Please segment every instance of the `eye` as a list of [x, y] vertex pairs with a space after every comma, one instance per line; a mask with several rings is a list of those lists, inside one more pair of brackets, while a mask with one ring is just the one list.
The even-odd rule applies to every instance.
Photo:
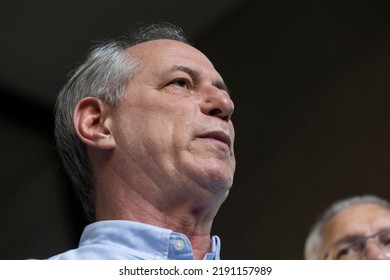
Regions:
[[390, 244], [390, 233], [387, 232], [387, 233], [382, 236], [379, 237], [380, 243], [384, 246], [389, 246]]
[[359, 253], [360, 249], [357, 245], [350, 245], [342, 248], [341, 248], [337, 251], [336, 258], [337, 259], [341, 260], [342, 259], [353, 259], [357, 257], [355, 256]]
[[185, 88], [190, 89], [191, 87], [191, 82], [186, 79], [185, 79], [179, 78], [181, 79], [176, 79], [169, 83], [169, 85], [171, 85], [181, 88]]

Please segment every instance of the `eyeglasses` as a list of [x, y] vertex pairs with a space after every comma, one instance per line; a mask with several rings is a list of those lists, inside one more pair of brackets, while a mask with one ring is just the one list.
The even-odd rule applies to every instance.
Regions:
[[332, 245], [330, 249], [325, 255], [325, 259], [334, 260], [354, 260], [365, 259], [367, 251], [366, 248], [366, 241], [372, 238], [377, 247], [381, 252], [384, 258], [390, 259], [390, 229], [384, 229], [374, 234], [365, 237], [359, 236], [355, 236], [347, 237], [339, 241]]

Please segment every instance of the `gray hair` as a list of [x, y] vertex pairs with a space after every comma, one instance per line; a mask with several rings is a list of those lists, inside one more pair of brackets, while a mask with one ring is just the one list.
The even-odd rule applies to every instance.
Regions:
[[333, 216], [342, 210], [350, 206], [360, 204], [375, 204], [380, 206], [390, 211], [390, 203], [383, 199], [373, 195], [364, 195], [360, 196], [355, 196], [334, 202], [329, 208], [328, 207], [312, 228], [306, 240], [305, 244], [304, 255], [305, 259], [312, 260], [321, 259], [320, 252], [323, 240], [322, 239], [322, 232], [325, 225]]
[[79, 101], [86, 97], [96, 97], [112, 106], [116, 106], [120, 101], [129, 82], [138, 69], [141, 62], [127, 53], [126, 49], [137, 44], [158, 39], [168, 39], [190, 44], [188, 39], [179, 27], [166, 23], [161, 24], [139, 25], [118, 39], [102, 42], [93, 48], [83, 64], [78, 67], [71, 75], [68, 81], [59, 94], [55, 109], [55, 129], [54, 133], [58, 151], [63, 163], [64, 168], [68, 175], [82, 203], [88, 221], [95, 221], [95, 206], [93, 190], [93, 178], [88, 156], [86, 146], [76, 135], [72, 120], [74, 111]]

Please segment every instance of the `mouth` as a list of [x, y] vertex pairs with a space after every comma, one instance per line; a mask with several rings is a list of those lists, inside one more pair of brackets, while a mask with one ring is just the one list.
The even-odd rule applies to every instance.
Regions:
[[221, 142], [229, 147], [230, 150], [231, 146], [231, 139], [229, 135], [222, 131], [212, 131], [200, 135], [199, 138], [204, 139], [210, 139], [215, 140]]

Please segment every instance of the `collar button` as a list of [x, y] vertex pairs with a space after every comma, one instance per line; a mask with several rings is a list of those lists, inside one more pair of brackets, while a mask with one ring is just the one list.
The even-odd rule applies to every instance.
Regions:
[[178, 239], [174, 241], [174, 248], [176, 251], [180, 251], [184, 249], [185, 245], [184, 241], [179, 239]]

